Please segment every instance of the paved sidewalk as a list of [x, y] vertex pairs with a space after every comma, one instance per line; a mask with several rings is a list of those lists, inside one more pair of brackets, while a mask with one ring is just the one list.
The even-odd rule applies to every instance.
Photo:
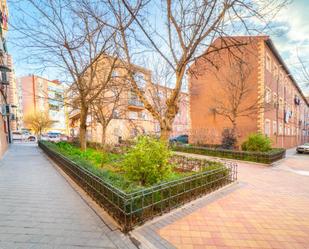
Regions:
[[127, 237], [117, 230], [113, 231], [107, 226], [102, 221], [71, 187], [59, 173], [51, 164], [36, 145], [32, 144], [14, 144], [9, 150], [0, 163], [0, 249], [20, 248], [25, 249], [66, 248], [136, 248]]
[[239, 163], [239, 184], [230, 188], [197, 201], [193, 205], [178, 211], [164, 218], [160, 218], [151, 224], [146, 224], [135, 232], [143, 237], [156, 248], [220, 248], [224, 249], [253, 248], [262, 249], [266, 248], [285, 249], [309, 249], [309, 175], [303, 172], [309, 173], [309, 155], [296, 155], [292, 150], [286, 159], [282, 160], [274, 167], [270, 167], [247, 163]]

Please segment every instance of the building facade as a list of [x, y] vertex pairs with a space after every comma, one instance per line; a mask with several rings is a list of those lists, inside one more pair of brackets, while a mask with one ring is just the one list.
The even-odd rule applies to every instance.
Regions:
[[[131, 139], [141, 134], [160, 136], [160, 125], [158, 121], [154, 119], [150, 112], [145, 107], [133, 90], [128, 82], [125, 74], [126, 70], [120, 68], [116, 68], [113, 73], [114, 77], [118, 79], [123, 88], [117, 102], [118, 100], [117, 108], [112, 110], [112, 118], [106, 129], [105, 142], [108, 144], [115, 144], [123, 140]], [[135, 68], [136, 72], [135, 74], [136, 80], [140, 88], [144, 91], [147, 98], [160, 112], [164, 112], [165, 101], [171, 89], [152, 82], [151, 71], [141, 67], [137, 66]], [[175, 136], [184, 134], [188, 134], [188, 120], [189, 116], [188, 109], [188, 93], [181, 93], [179, 105], [180, 109], [173, 123], [173, 128], [171, 136]], [[94, 110], [89, 113], [87, 120], [87, 140], [94, 142], [101, 143], [102, 139], [103, 130], [99, 120], [97, 118]], [[68, 114], [69, 118], [70, 134], [75, 137], [78, 136], [79, 130], [79, 111], [73, 108], [70, 109]], [[108, 109], [113, 108], [110, 106], [105, 107]]]
[[19, 128], [27, 128], [27, 125], [23, 121], [27, 114], [38, 112], [43, 112], [48, 113], [50, 118], [53, 122], [52, 126], [49, 130], [63, 133], [67, 133], [64, 99], [64, 86], [57, 80], [50, 80], [34, 75], [28, 75], [30, 76], [21, 77], [17, 79], [18, 98], [19, 111], [18, 116], [22, 121]]
[[197, 60], [190, 69], [189, 80], [191, 128], [190, 142], [204, 144], [220, 144], [222, 131], [226, 128], [236, 128], [239, 145], [251, 133], [261, 132], [271, 138], [273, 147], [280, 147], [289, 148], [308, 141], [308, 129], [307, 122], [309, 113], [308, 102], [271, 40], [268, 36], [246, 36], [242, 37], [229, 37], [217, 39], [203, 57]]
[[0, 98], [1, 111], [0, 120], [0, 159], [6, 150], [11, 139], [10, 132], [10, 108], [8, 100], [9, 81], [8, 79], [10, 70], [6, 42], [6, 36], [8, 29], [8, 10], [6, 0], [2, 0], [0, 7], [0, 16], [1, 14], [0, 23], [0, 93], [1, 91]]

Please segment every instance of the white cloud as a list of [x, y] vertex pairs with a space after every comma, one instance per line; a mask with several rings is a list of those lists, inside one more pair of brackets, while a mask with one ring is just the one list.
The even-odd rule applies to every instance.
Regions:
[[306, 88], [300, 73], [299, 72], [300, 64], [298, 58], [298, 54], [302, 59], [302, 60], [307, 62], [308, 67], [309, 69], [309, 20], [308, 16], [309, 10], [308, 0], [294, 0], [292, 4], [283, 9], [275, 19], [273, 22], [274, 29], [273, 30], [273, 34], [270, 34], [274, 42], [280, 53], [285, 60], [288, 66], [294, 74], [295, 78], [298, 80], [300, 85], [305, 93], [309, 95], [309, 91], [308, 87]]

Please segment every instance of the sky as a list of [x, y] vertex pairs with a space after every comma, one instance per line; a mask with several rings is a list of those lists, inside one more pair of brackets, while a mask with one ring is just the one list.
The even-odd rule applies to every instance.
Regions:
[[[301, 87], [303, 91], [306, 95], [309, 95], [309, 87], [305, 87], [305, 83], [299, 72], [300, 64], [298, 58], [298, 56], [309, 66], [309, 0], [294, 0], [291, 4], [284, 8], [274, 19], [271, 25], [272, 27], [268, 34], [270, 36], [279, 52]], [[15, 65], [15, 72], [17, 76], [27, 75], [32, 73], [39, 74], [24, 58], [28, 56], [17, 47], [12, 42], [9, 37], [14, 37], [13, 31], [11, 30], [8, 36], [8, 46], [9, 52], [13, 57]], [[14, 16], [14, 8], [13, 4], [14, 0], [8, 0], [10, 15], [12, 19]], [[47, 71], [41, 76], [52, 78], [55, 76], [53, 72]]]

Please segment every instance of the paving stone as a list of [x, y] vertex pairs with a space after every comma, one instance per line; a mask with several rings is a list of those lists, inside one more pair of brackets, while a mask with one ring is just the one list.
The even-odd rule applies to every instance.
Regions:
[[[240, 184], [210, 196], [202, 198], [189, 207], [178, 211], [166, 218], [162, 217], [163, 222], [159, 220], [152, 224], [146, 225], [136, 233], [142, 234], [155, 248], [168, 248], [259, 248], [298, 249], [309, 247], [309, 157], [299, 156], [289, 150], [287, 158], [277, 163], [275, 167], [267, 167], [255, 164], [245, 163], [239, 163], [239, 178]], [[167, 224], [159, 229], [157, 224]], [[195, 157], [204, 157], [202, 156], [191, 155]]]
[[119, 246], [122, 242], [136, 248], [120, 231], [112, 232], [72, 188], [50, 162], [40, 149], [35, 144], [13, 144], [0, 163], [0, 249], [20, 248], [25, 249], [74, 248], [126, 248]]

